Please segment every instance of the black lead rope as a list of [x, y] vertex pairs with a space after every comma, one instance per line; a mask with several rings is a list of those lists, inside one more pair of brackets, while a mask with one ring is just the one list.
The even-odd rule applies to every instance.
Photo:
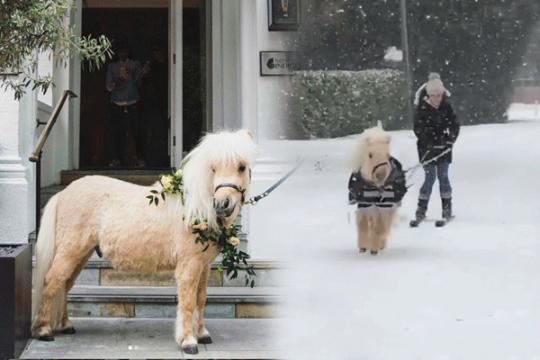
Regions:
[[279, 186], [296, 171], [297, 171], [299, 167], [300, 167], [304, 160], [305, 159], [301, 159], [289, 172], [279, 179], [276, 183], [271, 186], [265, 191], [257, 196], [253, 197], [248, 200], [244, 202], [244, 204], [255, 205], [257, 202], [266, 197]]

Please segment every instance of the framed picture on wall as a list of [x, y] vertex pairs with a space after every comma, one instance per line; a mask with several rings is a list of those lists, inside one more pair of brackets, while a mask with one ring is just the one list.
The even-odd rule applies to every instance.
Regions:
[[293, 31], [297, 30], [300, 22], [300, 0], [268, 0], [268, 20], [269, 24], [268, 26], [270, 31]]

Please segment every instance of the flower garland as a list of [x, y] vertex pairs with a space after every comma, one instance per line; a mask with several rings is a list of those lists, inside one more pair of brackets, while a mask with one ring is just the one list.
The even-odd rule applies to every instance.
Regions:
[[[194, 241], [204, 246], [202, 251], [206, 251], [210, 245], [210, 241], [214, 242], [222, 255], [221, 262], [218, 267], [218, 272], [224, 272], [232, 279], [238, 278], [238, 271], [245, 271], [245, 286], [255, 287], [255, 282], [254, 278], [256, 274], [254, 270], [253, 265], [249, 265], [247, 261], [251, 256], [237, 248], [240, 243], [239, 235], [241, 232], [241, 225], [234, 224], [227, 228], [224, 227], [220, 230], [210, 229], [205, 221], [196, 219], [191, 221], [191, 228], [193, 233], [198, 235]], [[170, 175], [162, 175], [160, 179], [160, 183], [163, 188], [159, 191], [154, 189], [150, 191], [150, 195], [146, 196], [149, 201], [149, 205], [155, 204], [157, 207], [161, 198], [164, 202], [167, 194], [179, 194], [183, 205], [184, 203], [183, 178], [182, 170], [180, 169]]]

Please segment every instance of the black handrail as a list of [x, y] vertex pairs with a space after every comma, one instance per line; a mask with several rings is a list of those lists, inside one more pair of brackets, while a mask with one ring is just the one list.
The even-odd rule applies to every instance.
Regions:
[[41, 159], [44, 146], [60, 112], [62, 109], [65, 102], [68, 97], [73, 98], [78, 96], [70, 90], [65, 90], [60, 100], [55, 107], [46, 124], [46, 126], [39, 138], [34, 149], [29, 158], [29, 161], [36, 163], [36, 237], [39, 230], [41, 202]]

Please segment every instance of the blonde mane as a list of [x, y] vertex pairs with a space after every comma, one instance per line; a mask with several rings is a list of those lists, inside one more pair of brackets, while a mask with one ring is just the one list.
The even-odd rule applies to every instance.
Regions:
[[[184, 192], [185, 200], [184, 213], [186, 226], [192, 220], [207, 221], [210, 228], [217, 228], [216, 215], [213, 205], [213, 184], [212, 167], [218, 164], [232, 165], [240, 161], [246, 162], [246, 167], [251, 168], [251, 164], [258, 151], [257, 147], [250, 134], [247, 131], [241, 130], [234, 132], [223, 132], [206, 135], [200, 142], [198, 146], [191, 151], [184, 160], [183, 171]], [[246, 189], [247, 194], [250, 189]]]
[[358, 169], [365, 167], [366, 161], [370, 160], [366, 155], [368, 152], [368, 147], [377, 144], [383, 144], [387, 146], [390, 141], [390, 134], [385, 131], [380, 127], [377, 126], [364, 130], [357, 139], [354, 149], [350, 157], [349, 163], [353, 171], [358, 171]]

